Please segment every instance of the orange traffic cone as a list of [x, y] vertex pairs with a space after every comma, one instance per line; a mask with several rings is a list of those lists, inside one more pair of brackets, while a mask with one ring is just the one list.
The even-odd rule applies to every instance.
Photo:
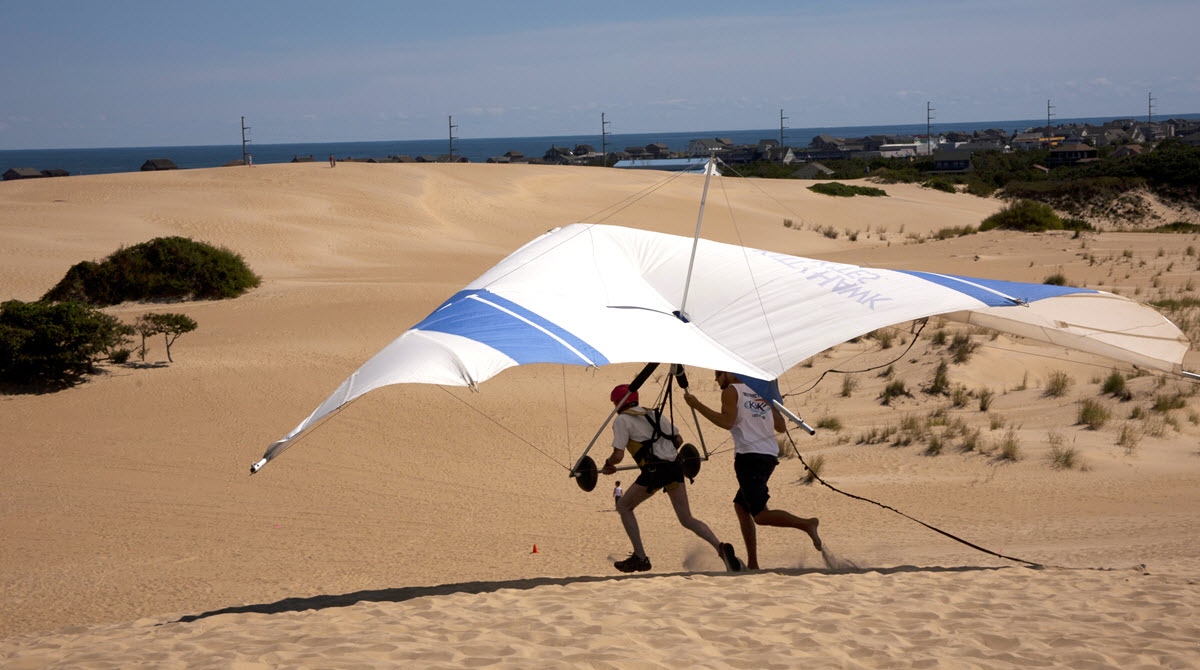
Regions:
[[539, 553], [536, 544], [535, 545], [534, 543], [533, 548], [531, 553], [535, 554]]

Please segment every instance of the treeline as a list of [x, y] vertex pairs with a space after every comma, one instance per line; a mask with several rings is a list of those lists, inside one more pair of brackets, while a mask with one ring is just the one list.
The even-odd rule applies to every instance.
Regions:
[[[170, 302], [193, 299], [234, 297], [260, 284], [260, 280], [236, 253], [184, 238], [160, 238], [115, 252], [101, 262], [84, 261], [72, 267], [60, 282], [35, 303], [12, 300], [0, 304], [0, 390], [38, 392], [68, 387], [97, 372], [97, 365], [104, 360], [125, 364], [135, 351], [144, 362], [148, 347], [147, 339], [162, 334], [169, 362], [172, 345], [179, 336], [197, 329], [196, 321], [183, 314], [148, 312], [129, 325], [97, 308], [127, 301]], [[140, 347], [133, 348], [133, 336], [141, 335]]]
[[[838, 180], [870, 178], [881, 183], [919, 183], [928, 187], [950, 191], [963, 190], [982, 197], [998, 194], [1004, 197], [1035, 200], [1075, 213], [1097, 202], [1110, 201], [1143, 186], [1166, 201], [1200, 207], [1200, 147], [1187, 145], [1173, 138], [1159, 143], [1155, 149], [1144, 154], [1113, 157], [1114, 147], [1103, 147], [1098, 150], [1098, 161], [1077, 165], [1061, 166], [1046, 170], [1050, 155], [1049, 150], [975, 152], [972, 156], [972, 172], [965, 174], [938, 174], [933, 157], [905, 158], [872, 158], [822, 161], [835, 173], [823, 178]], [[751, 163], [736, 166], [729, 176], [792, 178], [797, 167], [774, 163]]]

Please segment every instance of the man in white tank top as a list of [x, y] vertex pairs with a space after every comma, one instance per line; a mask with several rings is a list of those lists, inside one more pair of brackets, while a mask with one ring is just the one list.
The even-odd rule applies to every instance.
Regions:
[[807, 533], [816, 549], [820, 550], [822, 545], [817, 531], [819, 522], [818, 518], [801, 518], [783, 510], [766, 508], [769, 497], [768, 481], [778, 462], [778, 446], [775, 440], [775, 434], [784, 430], [784, 420], [779, 412], [733, 374], [717, 370], [715, 378], [722, 392], [721, 411], [714, 411], [689, 392], [685, 392], [685, 402], [718, 427], [730, 430], [735, 444], [734, 467], [739, 486], [734, 505], [747, 551], [747, 568], [758, 569], [756, 541], [756, 525], [796, 528]]

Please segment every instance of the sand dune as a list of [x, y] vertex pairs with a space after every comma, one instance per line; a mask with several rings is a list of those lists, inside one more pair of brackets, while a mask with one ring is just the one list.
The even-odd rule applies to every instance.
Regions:
[[[1181, 411], [1153, 412], [1154, 397], [1192, 387], [1151, 375], [1131, 379], [1132, 402], [1103, 398], [1114, 418], [1098, 431], [1076, 425], [1077, 400], [1096, 397], [1113, 363], [981, 333], [971, 362], [950, 367], [953, 383], [996, 394], [988, 412], [920, 392], [882, 407], [879, 370], [859, 374], [848, 398], [835, 374], [793, 403], [808, 418], [836, 417], [844, 427], [795, 438], [806, 459], [825, 455], [824, 477], [837, 488], [882, 502], [999, 553], [1050, 565], [1113, 570], [1030, 569], [975, 551], [886, 510], [799, 482], [805, 472], [797, 459], [785, 460], [772, 481], [773, 505], [821, 518], [828, 556], [817, 554], [804, 537], [769, 528], [760, 532], [763, 573], [725, 576], [718, 558], [677, 524], [665, 501], [650, 500], [638, 513], [655, 570], [643, 577], [617, 577], [610, 564], [629, 550], [610, 499], [611, 479], [584, 495], [567, 476], [567, 465], [592, 436], [612, 385], [631, 377], [632, 368], [519, 367], [472, 391], [423, 386], [382, 388], [349, 406], [252, 479], [247, 467], [372, 354], [510, 251], [547, 229], [576, 221], [598, 221], [691, 235], [703, 176], [541, 166], [340, 164], [335, 171], [318, 163], [7, 182], [0, 186], [0, 299], [36, 300], [74, 263], [161, 235], [185, 235], [240, 252], [265, 281], [237, 300], [169, 305], [122, 305], [106, 310], [128, 320], [150, 310], [187, 312], [200, 325], [173, 346], [174, 364], [140, 368], [114, 366], [80, 387], [53, 394], [0, 396], [0, 664], [4, 667], [329, 667], [618, 666], [781, 667], [1193, 667], [1200, 666], [1197, 576], [1200, 571], [1200, 428], [1194, 398]], [[976, 224], [1002, 203], [891, 184], [888, 198], [828, 198], [789, 181], [717, 180], [705, 211], [705, 237], [789, 253], [863, 264], [1035, 281], [1060, 270], [1071, 282], [1145, 296], [1190, 295], [1197, 268], [1193, 236], [1106, 233], [1084, 237], [996, 233], [916, 243], [940, 228]], [[786, 375], [785, 388], [803, 390], [826, 369], [893, 365], [897, 377], [919, 390], [946, 350], [929, 339], [943, 324], [931, 323], [908, 354], [906, 329], [887, 350], [871, 339], [841, 346]], [[690, 490], [693, 512], [741, 549], [730, 501], [735, 487], [726, 436], [708, 430], [713, 457]], [[947, 439], [940, 455], [927, 455], [928, 443], [869, 442], [865, 433], [931, 417], [937, 435], [953, 422], [979, 430], [977, 449], [963, 453], [961, 433]], [[1086, 469], [1054, 470], [1046, 461], [1054, 442], [1073, 447]], [[1066, 396], [1046, 398], [1044, 380], [1059, 370], [1074, 380]], [[995, 447], [1009, 434], [1021, 444], [1018, 462], [997, 460]], [[717, 387], [698, 373], [697, 394], [713, 401]], [[1118, 444], [1123, 428], [1138, 438], [1134, 447]], [[147, 362], [166, 361], [160, 345]]]

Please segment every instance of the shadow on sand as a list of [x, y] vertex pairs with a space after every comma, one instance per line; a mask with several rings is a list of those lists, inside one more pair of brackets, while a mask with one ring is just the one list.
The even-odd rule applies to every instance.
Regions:
[[[182, 617], [166, 623], [188, 623], [217, 615], [247, 613], [272, 614], [352, 606], [361, 602], [403, 602], [414, 598], [465, 593], [471, 594], [488, 593], [504, 589], [527, 590], [543, 586], [658, 578], [674, 576], [693, 576], [699, 574], [717, 577], [737, 578], [738, 574], [719, 572], [682, 572], [634, 575], [582, 576], [559, 578], [537, 578], [501, 581], [486, 581], [359, 591], [350, 593], [285, 599], [274, 602], [229, 607]], [[791, 576], [801, 576], [811, 574], [856, 574], [877, 573], [886, 575], [902, 573], [960, 573], [1017, 569], [1011, 566], [994, 567], [978, 566], [895, 566], [897, 567], [849, 570], [824, 568], [761, 570], [741, 574], [775, 574]]]

